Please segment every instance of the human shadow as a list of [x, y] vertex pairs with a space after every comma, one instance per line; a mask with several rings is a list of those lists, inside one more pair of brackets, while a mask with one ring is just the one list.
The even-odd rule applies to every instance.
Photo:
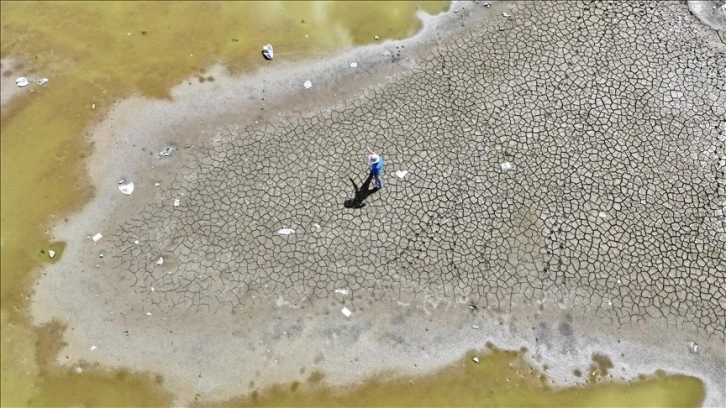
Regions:
[[344, 207], [349, 208], [362, 208], [367, 204], [363, 201], [369, 196], [379, 190], [376, 186], [372, 189], [368, 189], [373, 178], [373, 174], [374, 173], [370, 172], [367, 178], [359, 189], [355, 182], [352, 178], [349, 178], [354, 187], [355, 195], [352, 199], [347, 199], [344, 203]]

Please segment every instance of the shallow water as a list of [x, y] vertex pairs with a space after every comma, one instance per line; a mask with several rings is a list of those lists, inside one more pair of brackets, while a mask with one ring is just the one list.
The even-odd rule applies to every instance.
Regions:
[[701, 404], [705, 395], [702, 383], [697, 378], [675, 375], [670, 376], [660, 372], [633, 382], [613, 382], [602, 368], [608, 365], [609, 360], [606, 356], [598, 355], [593, 356], [593, 365], [589, 368], [590, 379], [576, 386], [554, 389], [548, 385], [549, 379], [543, 371], [535, 367], [527, 357], [527, 350], [512, 351], [500, 350], [488, 344], [486, 349], [469, 353], [457, 362], [429, 376], [417, 378], [399, 378], [391, 379], [384, 375], [368, 380], [358, 387], [351, 390], [335, 390], [319, 386], [325, 379], [319, 374], [312, 372], [306, 384], [294, 383], [284, 386], [277, 386], [244, 398], [224, 402], [222, 406], [350, 406], [355, 405], [378, 406], [477, 406], [534, 407], [561, 407], [568, 406], [591, 407], [695, 407]]
[[[420, 26], [413, 13], [418, 6], [432, 14], [448, 8], [448, 2], [315, 2], [1, 2], [2, 29], [0, 57], [15, 59], [13, 64], [2, 67], [2, 76], [11, 77], [50, 78], [46, 86], [30, 83], [2, 115], [1, 184], [1, 210], [2, 382], [1, 402], [3, 406], [72, 405], [156, 406], [169, 404], [174, 397], [163, 392], [163, 379], [153, 375], [104, 370], [98, 367], [82, 366], [79, 372], [54, 365], [63, 327], [53, 324], [34, 331], [27, 323], [26, 307], [36, 267], [46, 262], [57, 262], [62, 256], [63, 242], [49, 242], [47, 226], [88, 201], [92, 195], [82, 167], [89, 150], [85, 138], [88, 127], [103, 117], [111, 103], [134, 93], [165, 99], [172, 86], [195, 74], [202, 81], [205, 68], [220, 60], [233, 72], [252, 71], [268, 63], [260, 57], [260, 46], [269, 42], [275, 46], [275, 59], [300, 59], [328, 54], [340, 48], [373, 42], [377, 34], [381, 39], [410, 37]], [[417, 404], [413, 399], [388, 399], [384, 390], [412, 398], [426, 390], [438, 390], [435, 397], [444, 405], [482, 404], [486, 401], [467, 391], [467, 378], [445, 370], [438, 375], [417, 380], [414, 384], [392, 382], [384, 386], [374, 379], [346, 401], [360, 405], [375, 397], [382, 404]], [[704, 389], [698, 380], [686, 377], [669, 377], [650, 380], [667, 389]], [[465, 370], [480, 370], [482, 379], [491, 374], [482, 367], [499, 367], [503, 354], [494, 353], [476, 366], [465, 365]], [[326, 404], [328, 390], [310, 394], [309, 404]], [[288, 394], [281, 389], [273, 393], [269, 403], [287, 403]], [[490, 386], [500, 390], [521, 390], [517, 382]], [[646, 399], [628, 401], [650, 401], [662, 391], [646, 391]], [[533, 393], [526, 404], [531, 405], [541, 396]], [[47, 254], [52, 248], [56, 253], [52, 261]], [[435, 388], [431, 384], [446, 384], [446, 388]], [[637, 398], [634, 390], [628, 398]]]

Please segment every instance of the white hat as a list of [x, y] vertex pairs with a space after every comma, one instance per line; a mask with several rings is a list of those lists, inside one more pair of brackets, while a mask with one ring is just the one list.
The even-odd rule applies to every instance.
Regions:
[[369, 162], [372, 164], [378, 163], [379, 159], [379, 156], [376, 154], [372, 154], [367, 158], [369, 158]]

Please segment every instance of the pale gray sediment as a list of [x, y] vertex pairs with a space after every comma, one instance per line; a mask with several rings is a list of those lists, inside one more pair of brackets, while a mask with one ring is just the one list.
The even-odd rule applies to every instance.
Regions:
[[[617, 376], [627, 378], [659, 368], [696, 375], [707, 383], [707, 405], [724, 405], [726, 298], [726, 236], [724, 214], [726, 203], [726, 94], [719, 73], [726, 70], [725, 46], [678, 2], [548, 3], [497, 3], [490, 10], [480, 3], [454, 3], [449, 14], [428, 21], [434, 26], [411, 40], [373, 45], [300, 68], [289, 66], [241, 79], [226, 78], [219, 71], [213, 84], [182, 85], [173, 91], [174, 102], [123, 102], [97, 130], [90, 172], [99, 196], [68, 223], [56, 227], [56, 236], [69, 242], [63, 261], [48, 268], [37, 287], [33, 311], [39, 323], [58, 316], [70, 325], [59, 361], [86, 360], [162, 373], [181, 402], [195, 397], [222, 398], [280, 381], [304, 380], [315, 369], [327, 374], [329, 383], [345, 384], [387, 367], [406, 374], [434, 369], [491, 340], [502, 348], [526, 346], [560, 384], [573, 383], [572, 368], [586, 368], [593, 351], [611, 355]], [[385, 156], [385, 187], [361, 210], [348, 210], [341, 204], [353, 193], [348, 176], [360, 182], [365, 175], [364, 146], [376, 147]], [[135, 181], [137, 191], [123, 197], [115, 185], [120, 177]], [[169, 143], [179, 149], [168, 159], [155, 157]], [[105, 236], [97, 243], [85, 237], [98, 232]], [[698, 354], [688, 351], [691, 340], [699, 344]], [[281, 228], [295, 229], [294, 235], [278, 235]], [[354, 313], [348, 319], [339, 311], [345, 306]]]

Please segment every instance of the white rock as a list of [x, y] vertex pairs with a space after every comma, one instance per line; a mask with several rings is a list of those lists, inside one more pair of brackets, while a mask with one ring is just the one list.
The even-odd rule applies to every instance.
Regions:
[[475, 329], [479, 329], [479, 326], [477, 325], [472, 325], [472, 328]]
[[174, 208], [178, 208], [180, 205], [180, 200], [179, 198], [175, 198], [174, 201], [173, 206]]
[[351, 68], [356, 68], [357, 66], [357, 62], [351, 62], [350, 65]]
[[511, 17], [511, 15], [505, 12], [501, 14], [506, 18]]
[[163, 257], [161, 257], [157, 260], [156, 264], [159, 265], [163, 265], [164, 262]]
[[47, 79], [49, 78], [42, 78], [37, 81], [37, 83], [38, 85], [43, 86], [47, 84], [49, 80]]
[[402, 170], [404, 171], [398, 170], [400, 171], [396, 171], [395, 174], [396, 176], [402, 179], [403, 178], [408, 174], [408, 171]]
[[321, 226], [317, 223], [313, 223], [313, 227], [316, 231], [320, 231], [321, 230]]
[[511, 170], [513, 167], [512, 163], [507, 161], [500, 164], [500, 169], [505, 172]]
[[692, 341], [689, 343], [689, 347], [691, 351], [691, 352], [696, 353], [698, 352], [698, 348], [699, 348], [698, 344]]
[[134, 184], [133, 182], [129, 182], [125, 184], [120, 184], [118, 188], [124, 194], [129, 195], [133, 193], [134, 189]]
[[352, 314], [352, 313], [347, 307], [343, 307], [341, 311], [346, 317], [350, 317]]
[[92, 238], [94, 242], [95, 242], [99, 241], [102, 237], [102, 234], [100, 233], [96, 233]]
[[270, 45], [272, 44], [266, 44], [262, 49], [262, 53], [265, 59], [270, 60], [272, 60], [274, 55], [273, 52], [273, 47]]
[[81, 374], [83, 371], [84, 370], [80, 367], [76, 367], [75, 370], [75, 371], [77, 374]]
[[155, 288], [154, 287], [150, 287], [151, 292], [155, 292]]
[[335, 289], [335, 293], [339, 293], [345, 295], [346, 295], [350, 292], [346, 289]]
[[312, 87], [312, 82], [308, 80], [304, 82], [304, 86], [307, 90], [308, 89]]
[[93, 351], [97, 349], [98, 348], [94, 345], [93, 344], [90, 348], [91, 351]]
[[49, 249], [48, 254], [51, 259], [54, 258], [54, 257], [56, 253], [54, 250], [50, 250]]
[[598, 214], [598, 217], [603, 218], [607, 218], [607, 213], [605, 212], [600, 211]]
[[295, 233], [295, 230], [294, 230], [290, 228], [283, 228], [278, 231], [278, 234], [283, 235], [287, 235]]
[[147, 316], [151, 316], [152, 314], [149, 312], [146, 313]]
[[381, 38], [377, 35], [375, 35], [374, 38], [374, 40], [378, 40]]
[[16, 82], [15, 82], [18, 87], [24, 87], [28, 85], [29, 83], [28, 79], [25, 77], [20, 77], [16, 79]]
[[473, 359], [472, 360], [476, 363], [478, 364], [480, 361], [478, 357], [473, 357]]

